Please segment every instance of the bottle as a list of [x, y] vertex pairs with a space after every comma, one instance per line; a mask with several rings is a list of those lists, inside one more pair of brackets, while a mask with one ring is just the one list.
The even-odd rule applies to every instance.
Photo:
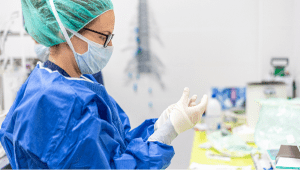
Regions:
[[221, 129], [222, 117], [222, 110], [221, 106], [219, 102], [216, 98], [216, 94], [214, 94], [211, 96], [213, 97], [208, 100], [207, 110], [206, 108], [206, 113], [205, 122], [207, 126], [207, 132], [210, 133], [219, 129]]

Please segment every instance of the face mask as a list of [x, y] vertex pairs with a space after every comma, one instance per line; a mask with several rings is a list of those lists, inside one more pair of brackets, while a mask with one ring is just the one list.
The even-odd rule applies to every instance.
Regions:
[[113, 51], [113, 47], [112, 46], [108, 46], [105, 48], [101, 45], [89, 40], [78, 33], [72, 30], [68, 29], [69, 31], [79, 38], [88, 43], [88, 51], [83, 54], [78, 54], [75, 50], [71, 42], [66, 30], [61, 21], [56, 10], [54, 5], [53, 0], [50, 0], [50, 4], [54, 15], [59, 25], [60, 29], [61, 29], [66, 40], [69, 46], [73, 52], [78, 66], [82, 74], [94, 74], [100, 71], [105, 67], [109, 60], [111, 56]]
[[41, 60], [43, 62], [47, 61], [49, 57], [50, 52], [49, 47], [45, 47], [44, 45], [39, 44], [35, 44], [34, 49], [37, 56], [39, 60]]
[[113, 52], [113, 46], [108, 46], [105, 48], [101, 45], [92, 41], [89, 40], [80, 34], [72, 30], [68, 29], [66, 29], [82, 40], [88, 43], [88, 51], [83, 54], [80, 54], [76, 53], [75, 56], [78, 66], [82, 74], [93, 74], [97, 73], [103, 69], [107, 64]]

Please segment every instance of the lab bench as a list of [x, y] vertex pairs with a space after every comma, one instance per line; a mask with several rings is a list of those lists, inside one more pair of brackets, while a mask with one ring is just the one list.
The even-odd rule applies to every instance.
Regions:
[[[204, 143], [208, 142], [207, 138], [206, 137], [206, 132], [204, 131], [195, 131], [194, 134], [193, 146], [191, 155], [190, 164], [195, 163], [209, 165], [222, 165], [241, 166], [251, 166], [251, 169], [255, 170], [255, 164], [251, 156], [247, 156], [240, 158], [230, 158], [230, 161], [217, 159], [214, 159], [208, 158], [205, 153], [209, 151], [216, 154], [218, 154], [218, 151], [212, 148], [208, 149], [205, 149], [199, 148], [199, 145]], [[252, 146], [255, 144], [248, 144]]]

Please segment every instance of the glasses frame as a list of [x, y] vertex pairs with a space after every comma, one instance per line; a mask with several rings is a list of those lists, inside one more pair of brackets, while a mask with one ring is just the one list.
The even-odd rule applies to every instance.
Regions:
[[106, 48], [111, 40], [113, 39], [114, 35], [114, 34], [107, 35], [93, 30], [86, 28], [82, 28], [85, 30], [87, 30], [98, 34], [102, 35], [106, 37], [105, 43], [104, 43], [103, 47]]

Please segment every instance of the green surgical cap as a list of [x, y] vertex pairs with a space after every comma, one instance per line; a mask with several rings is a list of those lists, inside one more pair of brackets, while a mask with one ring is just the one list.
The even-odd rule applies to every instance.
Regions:
[[[25, 28], [28, 33], [39, 43], [44, 45], [48, 47], [56, 45], [62, 43], [66, 41], [54, 16], [51, 8], [49, 0], [22, 0], [22, 7], [25, 23]], [[53, 0], [55, 7], [62, 22], [64, 27], [68, 28], [77, 32], [80, 30], [94, 19], [109, 10], [113, 10], [113, 5], [111, 0]], [[72, 34], [69, 34], [70, 37]]]

